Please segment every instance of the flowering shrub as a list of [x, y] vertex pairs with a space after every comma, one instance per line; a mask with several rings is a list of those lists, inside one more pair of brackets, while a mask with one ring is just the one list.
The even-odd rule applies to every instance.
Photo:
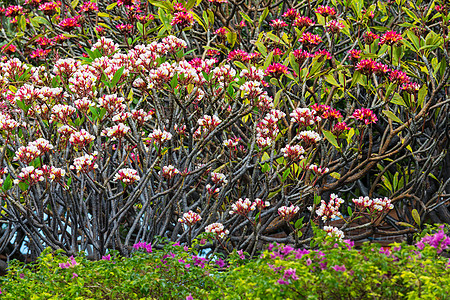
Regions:
[[[425, 220], [450, 222], [447, 211], [449, 154], [447, 85], [450, 75], [448, 67], [447, 5], [429, 6], [408, 1], [404, 9], [382, 2], [357, 0], [349, 6], [337, 1], [304, 6], [262, 3], [255, 9], [254, 2], [121, 0], [71, 3], [30, 1], [1, 8], [0, 21], [6, 37], [1, 43], [0, 82], [0, 184], [1, 251], [12, 245], [18, 252], [25, 243], [35, 258], [47, 245], [72, 255], [85, 250], [100, 259], [110, 249], [116, 249], [123, 255], [130, 255], [130, 246], [144, 239], [155, 246], [157, 235], [186, 245], [205, 231], [215, 234], [215, 242], [208, 246], [215, 253], [242, 249], [254, 256], [266, 243], [306, 244], [312, 237], [314, 224], [326, 228], [330, 235], [358, 240], [377, 235], [403, 235], [418, 231]], [[284, 282], [299, 276], [289, 271]]]
[[[310, 248], [296, 249], [290, 245], [272, 244], [256, 259], [248, 260], [248, 254], [241, 250], [235, 251], [226, 259], [216, 255], [202, 255], [197, 251], [212, 240], [196, 240], [192, 248], [175, 243], [167, 244], [161, 249], [152, 249], [146, 242], [139, 242], [133, 246], [134, 251], [128, 259], [113, 251], [96, 261], [89, 260], [83, 255], [68, 258], [59, 252], [52, 253], [50, 248], [43, 251], [35, 264], [28, 266], [16, 261], [12, 262], [7, 276], [0, 278], [1, 299], [46, 299], [60, 295], [70, 298], [99, 299], [114, 297], [120, 299], [215, 299], [219, 298], [234, 299], [250, 298], [273, 299], [307, 299], [364, 299], [381, 298], [386, 299], [423, 298], [444, 299], [448, 297], [447, 287], [450, 282], [450, 260], [438, 255], [438, 250], [428, 243], [422, 247], [396, 243], [385, 249], [376, 244], [366, 243], [359, 249], [355, 249], [353, 241], [336, 239], [318, 230]], [[431, 235], [426, 235], [423, 239], [429, 239]], [[444, 233], [446, 239], [450, 238]]]

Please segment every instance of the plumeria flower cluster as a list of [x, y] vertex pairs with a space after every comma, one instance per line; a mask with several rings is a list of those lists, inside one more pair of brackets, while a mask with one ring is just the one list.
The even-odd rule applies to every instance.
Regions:
[[79, 130], [81, 131], [74, 131], [70, 134], [69, 141], [73, 146], [79, 148], [77, 149], [81, 149], [87, 146], [93, 141], [95, 140], [95, 136], [91, 135], [90, 133], [83, 129]]
[[179, 218], [178, 221], [180, 223], [187, 224], [185, 225], [192, 226], [198, 222], [202, 219], [200, 215], [192, 211], [188, 211], [188, 212], [183, 214], [182, 218]]
[[280, 206], [282, 207], [278, 208], [278, 212], [279, 216], [287, 222], [288, 222], [298, 213], [299, 209], [299, 207], [297, 206], [292, 205], [288, 206]]
[[327, 233], [329, 236], [336, 237], [341, 240], [345, 237], [345, 236], [344, 232], [336, 227], [332, 226], [324, 226], [324, 228], [323, 228]]
[[[321, 200], [321, 204], [315, 211], [318, 216], [322, 218], [323, 221], [332, 220], [337, 217], [342, 216], [339, 210], [341, 204], [344, 203], [344, 200], [340, 198], [335, 194], [331, 194], [330, 196], [330, 200], [327, 204], [324, 200]], [[312, 210], [312, 206], [307, 209]]]
[[299, 133], [299, 138], [304, 142], [306, 146], [309, 146], [317, 143], [322, 140], [322, 139], [318, 133], [314, 131], [302, 131], [300, 132]]
[[362, 196], [360, 197], [355, 199], [351, 199], [355, 206], [361, 209], [368, 209], [371, 213], [376, 212], [386, 212], [394, 208], [393, 204], [392, 204], [390, 199], [386, 197], [382, 198], [379, 198], [371, 199], [367, 196]]
[[167, 165], [169, 166], [163, 166], [163, 167], [160, 173], [164, 178], [169, 179], [173, 178], [175, 175], [180, 174], [180, 171], [172, 165]]
[[225, 229], [223, 224], [219, 223], [213, 223], [205, 227], [205, 232], [209, 233], [213, 233], [217, 235], [215, 236], [218, 238], [223, 238], [230, 233], [229, 232], [229, 231]]
[[104, 136], [107, 136], [109, 138], [121, 139], [131, 130], [130, 127], [129, 127], [122, 123], [118, 123], [120, 124], [115, 125], [112, 127], [107, 128], [102, 131], [102, 135]]
[[24, 163], [27, 164], [33, 161], [38, 157], [53, 149], [53, 145], [47, 140], [42, 138], [40, 138], [33, 142], [30, 142], [26, 147], [24, 146], [19, 147], [15, 154], [14, 160], [19, 160]]
[[245, 199], [239, 198], [239, 200], [233, 204], [232, 204], [231, 208], [232, 210], [228, 213], [232, 214], [236, 214], [244, 216], [247, 216], [248, 213], [256, 209], [257, 204], [254, 202], [250, 201], [250, 199], [246, 198]]
[[377, 116], [376, 116], [372, 110], [366, 108], [362, 108], [360, 109], [356, 109], [352, 115], [351, 118], [362, 121], [366, 125], [374, 123], [376, 123], [378, 120]]
[[288, 158], [293, 161], [296, 161], [304, 159], [304, 157], [303, 155], [305, 152], [304, 148], [302, 146], [298, 145], [290, 146], [292, 145], [286, 145], [285, 147], [281, 149], [281, 153], [282, 153], [284, 157]]
[[80, 157], [74, 159], [73, 165], [70, 166], [70, 169], [75, 171], [84, 173], [88, 173], [93, 170], [98, 168], [98, 164], [95, 163], [96, 158], [98, 154], [96, 150], [92, 155], [88, 154], [86, 154]]
[[44, 173], [41, 169], [36, 169], [36, 168], [32, 166], [28, 166], [21, 169], [21, 171], [17, 177], [13, 182], [16, 185], [22, 182], [26, 182], [30, 185], [33, 185], [39, 182], [41, 182], [45, 180]]
[[124, 169], [120, 169], [115, 175], [113, 180], [116, 181], [122, 181], [124, 184], [129, 185], [130, 185], [140, 180], [140, 176], [138, 175], [138, 171], [134, 169], [128, 168], [122, 168]]
[[309, 166], [309, 170], [313, 171], [315, 174], [319, 175], [323, 175], [329, 172], [329, 168], [325, 167], [320, 167], [314, 164], [312, 164]]
[[319, 116], [316, 116], [316, 111], [308, 108], [297, 108], [290, 114], [291, 118], [291, 122], [298, 123], [300, 127], [305, 127], [314, 125], [314, 124], [319, 122], [323, 119]]
[[268, 146], [272, 145], [279, 133], [278, 121], [285, 117], [285, 113], [281, 111], [277, 110], [273, 110], [266, 114], [266, 115], [262, 121], [258, 123], [256, 128], [257, 134], [256, 138], [258, 146], [261, 149]]
[[161, 129], [156, 129], [151, 133], [149, 134], [148, 138], [152, 141], [161, 145], [162, 144], [167, 141], [171, 140], [172, 136], [172, 134], [166, 131], [160, 130]]
[[64, 177], [66, 173], [66, 172], [64, 169], [55, 167], [53, 166], [44, 165], [40, 168], [43, 172], [43, 175], [51, 181], [60, 182]]

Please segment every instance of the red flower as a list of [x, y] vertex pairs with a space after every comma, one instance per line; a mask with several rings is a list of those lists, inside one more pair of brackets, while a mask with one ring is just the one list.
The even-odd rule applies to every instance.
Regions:
[[327, 30], [333, 34], [337, 34], [338, 33], [344, 28], [345, 28], [344, 24], [340, 21], [336, 20], [332, 20], [326, 24], [327, 28]]
[[46, 50], [40, 49], [38, 49], [34, 51], [30, 54], [31, 59], [32, 58], [41, 58], [41, 57], [43, 58], [48, 55], [48, 52], [49, 54], [51, 50], [50, 49]]
[[375, 70], [376, 62], [370, 59], [362, 59], [356, 66], [356, 70], [365, 75], [369, 75], [373, 74]]
[[360, 109], [356, 109], [352, 115], [351, 118], [362, 121], [367, 125], [372, 123], [376, 123], [378, 120], [376, 116], [371, 109], [362, 108]]
[[192, 14], [188, 12], [179, 12], [175, 13], [171, 23], [172, 26], [178, 25], [180, 28], [184, 28], [192, 26], [194, 22], [194, 19]]
[[62, 30], [70, 32], [72, 30], [77, 27], [81, 27], [81, 26], [78, 22], [78, 17], [73, 17], [75, 18], [69, 18], [62, 20], [59, 24]]
[[398, 84], [402, 84], [409, 83], [409, 77], [403, 71], [399, 70], [393, 70], [390, 75], [389, 80]]
[[288, 9], [282, 16], [284, 18], [292, 22], [294, 20], [299, 16], [299, 14], [295, 9], [291, 8], [292, 9]]
[[336, 10], [333, 8], [329, 6], [319, 6], [316, 10], [315, 12], [323, 16], [324, 17], [332, 16], [336, 15]]
[[307, 32], [304, 32], [300, 38], [299, 41], [301, 43], [306, 47], [310, 47], [315, 46], [322, 42], [322, 40], [320, 36], [319, 35], [315, 35], [311, 33]]
[[275, 77], [276, 78], [280, 78], [281, 76], [289, 73], [287, 67], [282, 64], [278, 63], [276, 63], [267, 67], [266, 71], [266, 75], [269, 76]]
[[271, 20], [270, 26], [276, 30], [279, 30], [283, 28], [283, 27], [287, 27], [288, 25], [283, 21], [279, 19], [273, 19], [275, 20]]
[[248, 59], [248, 53], [240, 49], [238, 49], [230, 52], [227, 59], [230, 61], [235, 61], [246, 62]]
[[300, 28], [307, 27], [309, 27], [315, 24], [314, 23], [310, 18], [303, 16], [299, 16], [301, 17], [297, 17], [294, 22], [293, 25]]
[[308, 52], [304, 50], [300, 50], [298, 49], [293, 51], [293, 54], [296, 62], [301, 66], [308, 57], [311, 57], [311, 54]]
[[382, 45], [386, 44], [390, 46], [399, 45], [401, 42], [402, 38], [401, 34], [399, 34], [394, 31], [389, 31], [385, 33], [385, 34], [381, 36], [380, 40], [381, 41], [377, 44]]
[[372, 32], [369, 31], [364, 34], [364, 40], [366, 44], [372, 44], [375, 40], [379, 38], [380, 37]]

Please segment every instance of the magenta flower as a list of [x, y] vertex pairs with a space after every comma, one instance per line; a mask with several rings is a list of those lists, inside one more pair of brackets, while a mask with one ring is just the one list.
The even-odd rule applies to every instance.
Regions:
[[140, 242], [138, 243], [133, 245], [133, 249], [134, 248], [138, 250], [141, 248], [145, 249], [148, 252], [146, 253], [151, 253], [152, 251], [152, 247], [150, 243], [148, 244], [144, 242]]
[[284, 65], [279, 63], [275, 63], [273, 64], [268, 66], [266, 70], [266, 74], [267, 76], [271, 76], [276, 78], [280, 78], [283, 75], [285, 75], [289, 73], [287, 67]]
[[387, 32], [381, 36], [380, 40], [379, 45], [383, 45], [386, 44], [390, 46], [400, 45], [402, 39], [402, 35], [394, 31], [389, 31]]
[[194, 299], [190, 293], [186, 298], [186, 300], [193, 300]]
[[376, 116], [371, 109], [362, 108], [360, 109], [356, 109], [352, 116], [350, 117], [361, 121], [362, 121], [367, 125], [372, 123], [376, 123], [378, 120]]
[[73, 273], [72, 279], [78, 277], [78, 274], [77, 273]]
[[225, 261], [220, 258], [216, 260], [215, 259], [215, 264], [216, 264], [221, 268], [225, 267], [226, 264]]
[[336, 266], [332, 266], [331, 268], [336, 271], [340, 271], [342, 272], [346, 271], [346, 269], [345, 265], [340, 266], [338, 265], [334, 265]]
[[111, 259], [111, 255], [109, 254], [105, 256], [102, 256], [102, 260], [110, 261]]

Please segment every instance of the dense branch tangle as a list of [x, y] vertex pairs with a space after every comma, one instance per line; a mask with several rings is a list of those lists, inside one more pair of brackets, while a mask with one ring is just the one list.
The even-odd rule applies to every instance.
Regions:
[[[38, 6], [8, 14], [6, 20], [18, 18], [18, 23], [3, 23], [8, 44], [2, 50], [9, 55], [1, 64], [1, 154], [2, 199], [0, 253], [15, 241], [15, 254], [25, 242], [33, 255], [37, 255], [47, 246], [73, 254], [79, 251], [89, 251], [98, 259], [109, 248], [128, 254], [133, 243], [161, 236], [188, 244], [214, 222], [222, 222], [230, 234], [215, 248], [239, 248], [254, 253], [265, 243], [275, 241], [300, 245], [310, 241], [312, 221], [321, 226], [331, 224], [331, 219], [320, 219], [320, 196], [327, 204], [332, 193], [338, 194], [347, 206], [352, 207], [353, 215], [340, 216], [350, 222], [342, 227], [348, 238], [363, 239], [372, 235], [409, 234], [415, 230], [404, 228], [398, 221], [418, 227], [410, 211], [417, 209], [422, 221], [450, 222], [448, 208], [450, 157], [449, 153], [448, 42], [444, 39], [441, 12], [409, 2], [411, 15], [395, 5], [366, 1], [347, 7], [338, 0], [333, 8], [317, 6], [314, 0], [300, 3], [260, 1], [213, 1], [173, 3], [152, 0], [136, 9], [134, 2], [122, 1], [119, 5], [99, 3], [98, 11], [64, 4], [60, 9], [62, 19], [76, 17], [73, 21], [58, 24], [55, 11], [34, 20]], [[351, 200], [362, 196], [376, 198], [391, 197], [395, 213], [370, 215]], [[233, 206], [240, 198], [270, 203], [267, 207], [236, 213]], [[202, 218], [189, 226], [177, 220], [190, 210]], [[290, 205], [299, 206], [292, 215], [282, 215]], [[380, 26], [389, 26], [389, 32], [379, 32]], [[36, 36], [40, 30], [48, 43]], [[32, 17], [28, 26], [23, 16]], [[295, 222], [303, 216], [303, 226]], [[101, 35], [107, 36], [94, 45]]]

